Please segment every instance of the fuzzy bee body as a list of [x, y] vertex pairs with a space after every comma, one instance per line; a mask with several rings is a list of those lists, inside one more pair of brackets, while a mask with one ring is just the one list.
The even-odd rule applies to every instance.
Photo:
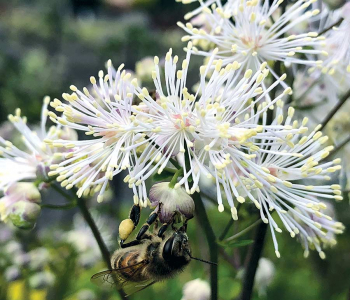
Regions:
[[167, 279], [181, 272], [189, 263], [191, 259], [190, 249], [186, 232], [178, 231], [162, 237], [152, 234], [143, 239], [140, 244], [116, 250], [111, 259], [112, 270], [108, 270], [94, 275], [91, 280], [100, 285], [116, 285], [118, 289], [122, 289], [129, 295], [143, 289], [156, 282]]
[[[127, 280], [136, 282], [151, 279], [158, 281], [166, 279], [171, 277], [182, 271], [183, 268], [189, 263], [190, 259], [175, 263], [171, 261], [166, 261], [163, 256], [163, 252], [164, 246], [168, 239], [163, 239], [155, 235], [151, 235], [149, 239], [143, 240], [142, 244], [124, 249], [116, 250], [111, 259], [111, 263], [114, 269], [120, 269], [120, 274]], [[142, 270], [133, 274], [133, 266], [137, 266], [141, 263], [145, 263]]]

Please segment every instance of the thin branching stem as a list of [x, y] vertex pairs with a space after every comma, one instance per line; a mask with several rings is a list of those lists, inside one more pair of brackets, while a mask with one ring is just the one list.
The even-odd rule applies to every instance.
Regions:
[[[205, 234], [208, 244], [210, 257], [210, 261], [217, 264], [218, 262], [218, 255], [219, 251], [218, 246], [216, 242], [216, 237], [214, 232], [210, 224], [205, 208], [204, 204], [199, 193], [195, 193], [193, 196], [195, 202], [196, 212], [196, 216]], [[211, 300], [218, 300], [218, 266], [211, 263], [210, 268], [210, 274], [211, 296]]]
[[256, 235], [251, 253], [245, 274], [243, 282], [243, 286], [241, 295], [240, 300], [251, 300], [253, 292], [254, 281], [259, 260], [261, 256], [263, 248], [268, 225], [262, 222], [261, 221], [256, 231]]
[[330, 111], [324, 120], [321, 124], [321, 128], [318, 130], [322, 130], [328, 123], [337, 112], [344, 104], [350, 97], [350, 90], [348, 90], [339, 101], [335, 107]]
[[228, 242], [234, 240], [248, 232], [262, 222], [262, 221], [263, 220], [259, 219], [249, 226], [236, 234], [226, 239], [225, 242]]
[[319, 33], [318, 35], [322, 35], [330, 30], [334, 27], [336, 27], [340, 25], [344, 19], [342, 18], [341, 18], [333, 24], [326, 28], [320, 32]]
[[63, 205], [47, 204], [41, 204], [40, 206], [41, 208], [45, 208], [57, 210], [66, 210], [71, 209], [76, 207], [76, 203], [71, 203]]
[[[54, 184], [51, 186], [67, 200], [71, 202], [72, 205], [77, 205], [80, 210], [85, 221], [89, 226], [98, 245], [103, 259], [107, 265], [108, 269], [112, 269], [110, 258], [110, 254], [106, 245], [103, 240], [99, 230], [91, 214], [88, 209], [86, 204], [85, 199], [79, 198], [74, 195], [70, 195], [62, 190], [62, 189]], [[125, 294], [122, 290], [118, 290], [119, 296], [120, 294], [121, 299], [127, 299]]]
[[332, 152], [332, 155], [336, 154], [337, 152], [341, 150], [344, 146], [350, 142], [350, 136], [347, 138], [334, 148]]

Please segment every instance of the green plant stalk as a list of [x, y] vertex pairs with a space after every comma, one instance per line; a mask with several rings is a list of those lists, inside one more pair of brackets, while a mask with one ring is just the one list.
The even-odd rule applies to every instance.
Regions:
[[328, 123], [337, 112], [345, 103], [350, 97], [350, 90], [348, 90], [341, 98], [337, 104], [328, 114], [324, 120], [321, 124], [321, 126], [319, 130], [321, 131]]
[[244, 277], [242, 291], [241, 295], [239, 299], [242, 300], [251, 300], [253, 292], [254, 281], [259, 260], [261, 256], [263, 248], [268, 225], [262, 222], [261, 222], [257, 228], [255, 240], [253, 246], [249, 260]]
[[226, 239], [225, 242], [228, 242], [238, 238], [239, 237], [243, 235], [248, 232], [255, 227], [260, 223], [263, 221], [260, 219], [258, 220], [246, 228], [234, 235]]
[[[110, 254], [103, 240], [98, 228], [89, 211], [87, 207], [84, 199], [76, 197], [77, 196], [71, 196], [67, 193], [63, 191], [58, 187], [56, 185], [52, 185], [52, 187], [69, 201], [72, 203], [76, 203], [82, 214], [84, 219], [90, 228], [98, 245], [103, 258], [108, 268], [108, 269], [112, 269], [110, 258]], [[119, 296], [120, 294], [121, 299], [126, 299], [126, 295], [122, 290], [118, 290]]]
[[318, 35], [322, 35], [330, 30], [335, 26], [339, 26], [343, 21], [345, 19], [341, 18], [333, 24], [326, 28], [322, 31], [319, 33], [318, 34]]
[[[199, 193], [193, 193], [193, 197], [195, 204], [196, 212], [196, 216], [205, 234], [207, 240], [210, 256], [210, 261], [217, 264], [218, 262], [218, 257], [219, 249], [216, 240], [215, 234], [210, 224], [205, 208], [204, 204]], [[218, 300], [218, 265], [210, 264], [210, 276], [211, 296], [211, 300]]]
[[181, 168], [177, 170], [171, 180], [169, 184], [169, 187], [173, 189], [177, 182], [178, 177], [182, 175], [183, 171], [183, 169]]
[[45, 208], [59, 210], [66, 210], [71, 209], [76, 207], [76, 203], [74, 201], [73, 203], [64, 205], [45, 204], [40, 204], [41, 208]]

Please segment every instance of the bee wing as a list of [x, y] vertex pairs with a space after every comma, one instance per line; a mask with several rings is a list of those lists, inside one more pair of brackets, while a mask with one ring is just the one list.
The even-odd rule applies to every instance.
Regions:
[[146, 288], [155, 283], [157, 281], [155, 281], [151, 279], [150, 280], [146, 280], [141, 282], [130, 282], [130, 281], [126, 283], [125, 284], [123, 288], [123, 289], [127, 296], [129, 296]]
[[[139, 291], [140, 291], [156, 282], [152, 280], [147, 280], [136, 282], [132, 281], [132, 277], [137, 275], [142, 269], [148, 262], [145, 260], [136, 264], [126, 267], [122, 268], [103, 271], [96, 274], [92, 276], [90, 280], [95, 284], [99, 286], [111, 288], [114, 287], [118, 289], [123, 289], [128, 296]], [[126, 279], [121, 273], [127, 273], [129, 278], [130, 279]]]

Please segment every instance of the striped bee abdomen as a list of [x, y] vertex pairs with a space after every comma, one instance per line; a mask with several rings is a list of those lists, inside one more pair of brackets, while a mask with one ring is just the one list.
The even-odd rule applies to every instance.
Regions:
[[120, 275], [122, 275], [123, 276], [125, 280], [132, 281], [138, 281], [143, 280], [141, 271], [138, 264], [140, 261], [140, 251], [129, 251], [124, 253], [123, 253], [118, 257], [115, 259], [114, 264], [114, 268], [116, 269], [120, 269]]

